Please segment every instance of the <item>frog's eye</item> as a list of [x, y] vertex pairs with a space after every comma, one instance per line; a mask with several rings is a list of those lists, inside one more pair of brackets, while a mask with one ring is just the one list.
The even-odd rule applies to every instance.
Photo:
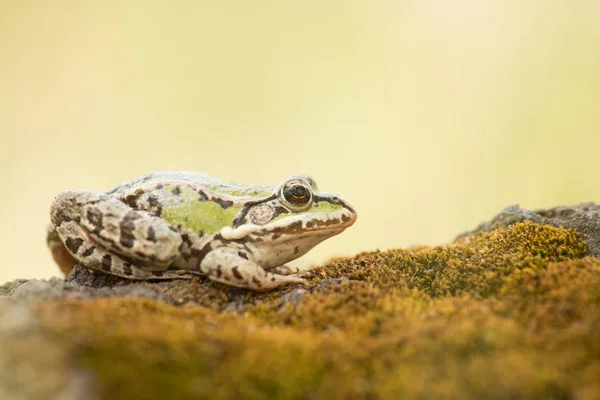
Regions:
[[299, 174], [291, 177], [290, 179], [301, 179], [308, 183], [312, 190], [318, 190], [317, 184], [315, 180], [310, 176], [306, 174]]
[[302, 179], [291, 179], [283, 184], [280, 190], [279, 197], [281, 202], [288, 208], [293, 211], [302, 211], [310, 208], [312, 201], [312, 191], [307, 182]]

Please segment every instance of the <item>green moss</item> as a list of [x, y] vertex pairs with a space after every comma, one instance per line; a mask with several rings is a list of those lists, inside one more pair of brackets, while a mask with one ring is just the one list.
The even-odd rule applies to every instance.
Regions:
[[586, 254], [586, 247], [575, 231], [537, 225], [530, 222], [525, 222], [488, 233], [480, 234], [470, 238], [463, 238], [448, 246], [431, 247], [422, 247], [405, 250], [399, 249], [382, 252], [363, 253], [352, 259], [335, 261], [316, 271], [320, 278], [333, 278], [345, 276], [351, 279], [370, 282], [380, 287], [392, 288], [419, 289], [433, 297], [461, 295], [467, 293], [477, 297], [486, 297], [497, 292], [502, 285], [506, 276], [525, 269], [534, 271], [543, 269], [551, 262], [580, 258]]
[[[146, 299], [116, 298], [81, 301], [73, 299], [36, 305], [46, 328], [62, 337], [77, 355], [76, 363], [97, 372], [105, 399], [197, 398], [350, 399], [358, 398], [389, 399], [431, 398], [542, 399], [598, 398], [600, 392], [600, 259], [584, 257], [586, 247], [574, 231], [536, 225], [526, 222], [439, 247], [364, 253], [350, 259], [339, 259], [315, 270], [311, 283], [316, 290], [305, 295], [297, 306], [282, 303], [281, 292], [245, 295], [246, 310], [242, 313], [223, 312], [218, 309], [236, 293], [220, 285], [194, 284], [201, 306], [176, 307]], [[343, 284], [326, 286], [324, 279], [350, 277]]]

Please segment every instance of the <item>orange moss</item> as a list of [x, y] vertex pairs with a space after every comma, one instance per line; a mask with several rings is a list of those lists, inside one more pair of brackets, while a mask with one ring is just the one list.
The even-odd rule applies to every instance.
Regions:
[[[354, 258], [336, 260], [316, 270], [310, 283], [316, 287], [322, 279], [346, 276], [351, 281], [324, 287], [304, 296], [298, 306], [281, 304], [281, 292], [245, 295], [245, 313], [222, 312], [211, 306], [176, 307], [145, 299], [118, 298], [40, 303], [35, 306], [47, 329], [63, 339], [77, 356], [77, 364], [97, 372], [106, 399], [190, 398], [273, 398], [277, 399], [430, 398], [492, 399], [591, 398], [600, 397], [600, 279], [600, 259], [581, 257], [586, 253], [584, 244], [574, 231], [525, 222], [441, 247], [363, 253]], [[204, 285], [204, 298], [221, 302], [230, 297], [228, 289], [217, 285]]]

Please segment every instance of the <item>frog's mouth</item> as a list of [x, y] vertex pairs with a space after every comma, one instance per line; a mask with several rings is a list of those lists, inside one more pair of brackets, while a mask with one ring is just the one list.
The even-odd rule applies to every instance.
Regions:
[[350, 226], [356, 221], [356, 214], [347, 210], [343, 210], [336, 213], [332, 213], [314, 214], [312, 219], [307, 220], [301, 216], [296, 216], [292, 215], [281, 220], [279, 224], [264, 229], [264, 233], [273, 235], [274, 239], [277, 239], [277, 235], [284, 235], [294, 237], [308, 235], [317, 235], [322, 232], [323, 235], [330, 235], [337, 231], [338, 233]]
[[259, 238], [269, 235], [272, 240], [293, 240], [297, 238], [309, 236], [318, 236], [329, 237], [338, 234], [353, 224], [356, 220], [356, 214], [352, 211], [345, 209], [335, 213], [318, 213], [312, 214], [313, 218], [307, 220], [305, 216], [301, 215], [290, 215], [270, 225], [256, 225], [252, 224], [233, 229], [230, 227], [223, 228], [220, 233], [223, 238], [230, 240], [237, 240], [247, 237]]
[[[266, 229], [270, 231], [285, 230], [295, 234], [299, 234], [303, 232], [330, 231], [343, 230], [352, 225], [356, 220], [357, 215], [353, 207], [339, 196], [331, 196], [327, 197], [321, 196], [314, 196], [314, 203], [318, 205], [325, 204], [325, 207], [317, 206], [317, 210], [313, 209], [308, 215], [304, 214], [291, 214]], [[332, 211], [326, 207], [335, 207], [339, 209]], [[327, 210], [320, 211], [323, 207]]]

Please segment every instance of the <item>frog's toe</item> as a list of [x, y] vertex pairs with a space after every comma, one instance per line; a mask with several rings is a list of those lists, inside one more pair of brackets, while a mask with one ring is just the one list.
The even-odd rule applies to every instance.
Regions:
[[295, 275], [296, 276], [305, 280], [308, 278], [309, 278], [313, 277], [313, 273], [310, 271], [302, 271]]
[[295, 267], [291, 267], [287, 265], [283, 265], [276, 267], [271, 270], [274, 273], [281, 275], [288, 275], [297, 274], [300, 272], [299, 268]]

